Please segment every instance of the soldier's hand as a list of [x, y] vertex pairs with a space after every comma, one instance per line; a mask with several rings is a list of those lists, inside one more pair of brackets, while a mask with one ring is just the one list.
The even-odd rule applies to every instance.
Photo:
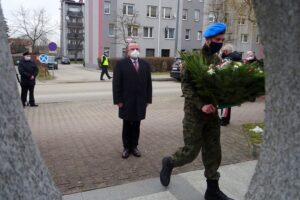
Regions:
[[216, 110], [216, 108], [211, 104], [207, 104], [203, 106], [201, 110], [203, 110], [201, 111], [207, 114], [210, 114], [215, 112]]
[[123, 107], [123, 103], [118, 103], [118, 107], [121, 108]]

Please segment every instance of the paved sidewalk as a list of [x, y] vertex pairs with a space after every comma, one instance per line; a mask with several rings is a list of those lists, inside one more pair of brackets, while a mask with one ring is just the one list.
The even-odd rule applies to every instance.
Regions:
[[[83, 67], [82, 64], [73, 64], [69, 65], [59, 65], [58, 70], [49, 70], [50, 74], [55, 76], [54, 80], [44, 81], [38, 81], [37, 84], [47, 84], [68, 83], [72, 83], [93, 82], [100, 82], [100, 75], [101, 71], [99, 69]], [[155, 81], [176, 81], [170, 77], [168, 73], [156, 74], [154, 73], [152, 76], [152, 80]], [[114, 75], [113, 74], [110, 70], [109, 73], [112, 77]], [[105, 74], [104, 78], [107, 82], [108, 80]]]
[[[206, 188], [206, 182], [203, 174], [203, 170], [197, 170], [199, 171], [194, 171], [172, 176], [170, 185], [166, 188], [160, 185], [159, 178], [155, 178], [112, 187], [68, 195], [63, 196], [63, 200], [204, 200], [204, 195]], [[228, 195], [228, 196], [237, 200], [243, 200], [246, 193], [257, 162], [254, 161], [247, 162], [224, 166], [220, 168], [221, 177], [220, 182], [220, 186], [224, 193]]]
[[[42, 104], [37, 108], [26, 107], [25, 111], [35, 140], [56, 184], [63, 193], [67, 194], [112, 186], [149, 178], [158, 177], [162, 157], [172, 154], [177, 148], [183, 145], [182, 136], [183, 98], [177, 93], [168, 93], [164, 95], [158, 95], [154, 97], [153, 104], [148, 107], [147, 119], [142, 122], [141, 128], [140, 149], [142, 153], [142, 158], [129, 157], [126, 161], [121, 158], [122, 145], [121, 136], [122, 122], [117, 116], [117, 108], [113, 106], [111, 98], [107, 99], [102, 98], [97, 101]], [[254, 103], [247, 103], [239, 107], [234, 107], [232, 111], [232, 120], [230, 126], [223, 127], [221, 139], [223, 154], [222, 165], [237, 163], [252, 160], [250, 150], [245, 136], [241, 134], [241, 124], [248, 122], [259, 122], [264, 120], [264, 101], [259, 101]], [[200, 155], [193, 163], [177, 169], [173, 172], [176, 174], [196, 170], [203, 169]]]

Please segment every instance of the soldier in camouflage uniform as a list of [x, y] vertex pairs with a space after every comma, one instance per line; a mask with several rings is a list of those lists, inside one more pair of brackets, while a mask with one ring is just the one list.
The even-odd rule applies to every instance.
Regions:
[[[219, 189], [218, 182], [220, 175], [218, 171], [221, 161], [220, 129], [220, 121], [217, 110], [217, 105], [214, 105], [197, 96], [193, 85], [190, 72], [184, 68], [182, 72], [182, 91], [185, 99], [184, 110], [183, 129], [184, 147], [180, 148], [170, 157], [163, 158], [162, 163], [162, 169], [160, 173], [160, 178], [162, 185], [169, 186], [172, 168], [182, 166], [193, 161], [198, 155], [201, 149], [202, 151], [202, 158], [205, 168], [205, 172], [204, 174], [207, 179], [207, 189], [205, 195], [205, 200], [233, 200], [228, 197]], [[206, 41], [201, 51], [206, 58], [209, 64], [219, 64], [221, 61], [217, 54], [217, 53], [221, 48], [223, 43], [226, 26], [221, 23], [214, 23], [208, 27], [204, 34]]]

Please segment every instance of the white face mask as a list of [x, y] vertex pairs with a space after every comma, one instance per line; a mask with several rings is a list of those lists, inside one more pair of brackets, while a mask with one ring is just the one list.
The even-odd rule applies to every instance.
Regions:
[[24, 59], [27, 61], [31, 60], [31, 56], [24, 56]]
[[131, 58], [136, 59], [139, 57], [140, 53], [139, 51], [135, 50], [131, 52], [130, 55]]

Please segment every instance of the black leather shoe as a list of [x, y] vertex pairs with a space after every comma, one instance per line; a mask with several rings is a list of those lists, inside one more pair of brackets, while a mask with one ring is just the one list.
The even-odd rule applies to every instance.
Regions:
[[234, 199], [230, 198], [223, 193], [220, 189], [218, 184], [218, 180], [207, 180], [207, 189], [205, 193], [205, 200], [232, 200]]
[[38, 107], [38, 105], [36, 104], [30, 104], [30, 107]]
[[141, 157], [141, 154], [139, 150], [137, 149], [139, 148], [135, 148], [131, 151], [132, 153], [135, 157]]
[[162, 169], [160, 173], [160, 181], [163, 186], [167, 186], [169, 185], [172, 172], [172, 171], [174, 167], [174, 165], [170, 157], [165, 157], [164, 159], [163, 157], [162, 164]]
[[226, 195], [220, 190], [206, 190], [205, 195], [205, 200], [232, 200], [234, 199], [230, 198]]
[[127, 159], [129, 157], [130, 153], [129, 149], [124, 149], [122, 153], [122, 158]]
[[224, 121], [222, 120], [220, 125], [223, 126], [227, 126], [229, 123], [230, 122]]

